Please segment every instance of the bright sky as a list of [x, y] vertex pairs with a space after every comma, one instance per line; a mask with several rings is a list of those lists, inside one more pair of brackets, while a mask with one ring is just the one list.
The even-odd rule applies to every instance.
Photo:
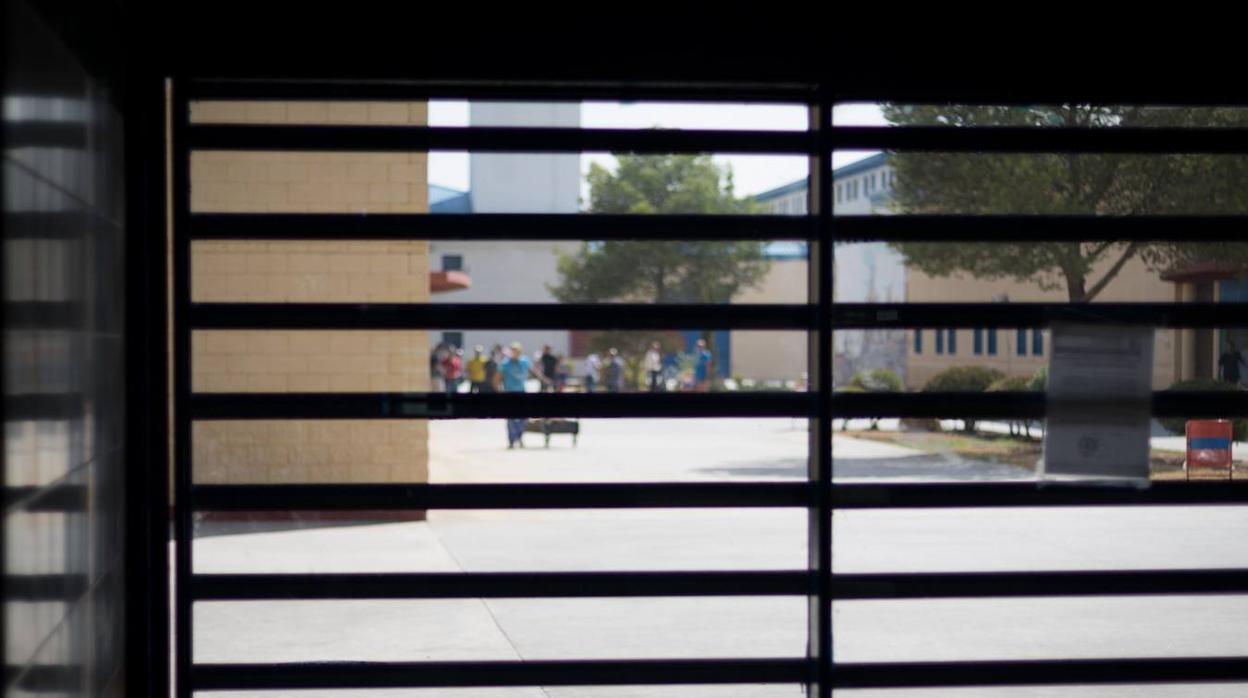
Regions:
[[[785, 105], [627, 103], [583, 102], [581, 112], [581, 125], [587, 128], [647, 128], [656, 127], [698, 129], [782, 130], [806, 130], [807, 113], [804, 107]], [[799, 156], [715, 155], [715, 161], [732, 166], [736, 188], [739, 195], [752, 195], [806, 177], [807, 160]], [[436, 152], [429, 155], [429, 182], [462, 190], [469, 189], [469, 156], [463, 152]], [[432, 101], [429, 110], [430, 126], [468, 126], [469, 117], [468, 101]], [[870, 103], [837, 106], [832, 117], [838, 123], [861, 125], [882, 125], [886, 123], [878, 107]], [[581, 156], [582, 173], [587, 172], [592, 161], [612, 168], [615, 159], [605, 153], [586, 153]], [[846, 151], [834, 153], [833, 166], [838, 167], [870, 155], [876, 151]]]

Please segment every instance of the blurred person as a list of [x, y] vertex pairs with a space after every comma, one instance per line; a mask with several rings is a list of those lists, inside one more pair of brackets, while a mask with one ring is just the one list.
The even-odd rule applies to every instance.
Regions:
[[665, 355], [663, 361], [663, 380], [665, 388], [670, 381], [675, 381], [678, 391], [682, 387], [679, 380], [680, 374], [680, 356], [674, 349], [668, 351]]
[[487, 374], [486, 367], [488, 361], [482, 345], [476, 345], [472, 356], [468, 363], [467, 370], [468, 379], [470, 383], [470, 391], [473, 393], [479, 393], [484, 392], [484, 386], [487, 380]]
[[1233, 341], [1227, 339], [1225, 351], [1220, 356], [1218, 360], [1218, 364], [1220, 375], [1220, 380], [1234, 385], [1238, 385], [1241, 378], [1241, 366], [1243, 359], [1238, 349]]
[[660, 390], [663, 368], [660, 342], [655, 341], [644, 355], [643, 364], [648, 382], [648, 388], [650, 392], [656, 392]]
[[[528, 357], [524, 356], [522, 345], [518, 342], [514, 342], [510, 345], [511, 353], [499, 363], [497, 384], [503, 392], [516, 393], [522, 393], [526, 392], [528, 377], [533, 376], [544, 382], [544, 377], [534, 369]], [[522, 418], [512, 419], [507, 419], [508, 450], [518, 446], [523, 449], [522, 439], [526, 420]]]
[[446, 359], [447, 349], [445, 343], [439, 343], [430, 354], [430, 366], [431, 390], [435, 392], [441, 392], [445, 390], [445, 383], [444, 379], [443, 366]]
[[563, 354], [556, 355], [557, 365], [555, 381], [555, 392], [563, 392], [568, 379], [573, 371], [572, 361], [566, 359]]
[[603, 367], [602, 376], [602, 380], [607, 392], [616, 393], [622, 391], [624, 380], [624, 368], [623, 363], [616, 348], [611, 348], [608, 353], [607, 359]]
[[463, 361], [462, 357], [463, 353], [462, 349], [451, 347], [446, 353], [442, 366], [442, 372], [447, 394], [453, 394], [457, 392], [463, 373]]
[[695, 389], [698, 392], [709, 392], [711, 384], [711, 374], [712, 354], [705, 339], [699, 339], [696, 344], [694, 360], [695, 359], [694, 375]]
[[557, 392], [556, 388], [558, 383], [557, 379], [559, 360], [554, 354], [550, 345], [544, 345], [538, 359], [541, 368], [541, 372], [545, 379], [542, 383], [542, 392], [550, 391]]
[[585, 374], [585, 390], [590, 393], [594, 392], [599, 381], [600, 374], [602, 367], [602, 361], [597, 353], [591, 353], [586, 357]]
[[488, 355], [485, 365], [485, 381], [482, 387], [482, 392], [496, 392], [496, 387], [498, 379], [498, 368], [500, 364], [505, 357], [501, 345], [495, 344]]

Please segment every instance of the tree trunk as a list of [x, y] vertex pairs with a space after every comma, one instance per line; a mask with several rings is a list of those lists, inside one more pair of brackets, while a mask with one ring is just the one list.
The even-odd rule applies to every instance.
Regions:
[[1081, 273], [1064, 270], [1067, 282], [1068, 298], [1069, 302], [1074, 303], [1083, 303], [1087, 301], [1086, 292], [1086, 277]]

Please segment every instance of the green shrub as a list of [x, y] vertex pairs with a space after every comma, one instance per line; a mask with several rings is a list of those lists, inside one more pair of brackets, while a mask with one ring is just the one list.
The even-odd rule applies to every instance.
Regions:
[[869, 392], [901, 392], [904, 388], [903, 382], [894, 371], [887, 369], [878, 369], [868, 372], [856, 372], [848, 384]]
[[[1006, 377], [1004, 373], [996, 369], [979, 366], [962, 366], [946, 369], [932, 376], [923, 386], [922, 391], [927, 392], [982, 392], [986, 390], [997, 381]], [[975, 431], [976, 419], [961, 418], [964, 432], [971, 432]]]
[[[869, 372], [857, 372], [853, 376], [848, 387], [854, 388], [861, 392], [901, 392], [904, 388], [903, 382], [896, 373], [888, 369], [876, 369]], [[869, 430], [879, 430], [879, 417], [871, 418]]]
[[1006, 376], [995, 381], [985, 390], [988, 392], [1022, 392], [1034, 390], [1031, 386], [1035, 378], [1027, 376]]
[[1004, 373], [996, 369], [979, 366], [960, 366], [946, 369], [934, 375], [923, 385], [922, 392], [983, 392], [996, 381], [1006, 377]]
[[[1183, 391], [1200, 391], [1223, 392], [1239, 391], [1238, 386], [1208, 379], [1195, 379], [1176, 382], [1170, 386], [1168, 390]], [[1164, 428], [1176, 435], [1184, 435], [1187, 419], [1179, 417], [1180, 418], [1163, 418], [1158, 420]], [[1233, 436], [1236, 441], [1243, 441], [1248, 440], [1248, 418], [1233, 419]]]
[[1047, 366], [1043, 366], [1037, 370], [1030, 380], [1029, 390], [1041, 392], [1045, 391], [1047, 386]]

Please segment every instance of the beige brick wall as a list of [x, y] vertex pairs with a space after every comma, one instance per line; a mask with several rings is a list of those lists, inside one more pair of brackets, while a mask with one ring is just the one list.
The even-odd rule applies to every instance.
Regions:
[[429, 350], [426, 331], [201, 331], [193, 335], [193, 390], [200, 392], [407, 392], [428, 390], [429, 382]]
[[407, 483], [428, 481], [427, 424], [422, 420], [349, 420], [293, 421], [217, 421], [196, 423], [193, 428], [195, 481], [200, 483], [225, 484], [348, 482], [365, 483], [390, 482]]
[[[425, 331], [202, 331], [193, 335], [192, 389], [199, 392], [408, 392], [429, 390], [429, 340]], [[293, 420], [196, 423], [193, 432], [194, 473], [197, 482], [226, 483], [356, 482], [424, 482], [428, 480], [427, 424], [422, 421]], [[422, 241], [211, 242], [196, 242], [192, 248], [192, 300], [199, 302], [425, 302], [429, 301], [428, 244]], [[192, 212], [390, 213], [427, 211], [426, 155], [422, 153], [324, 153], [212, 151], [192, 154]], [[424, 102], [334, 103], [319, 102], [205, 102], [192, 105], [192, 122], [299, 124], [425, 124], [428, 108]]]
[[230, 242], [205, 241], [194, 243], [192, 249], [192, 299], [196, 301], [236, 302], [391, 302], [420, 303], [429, 301], [428, 243], [424, 241], [403, 242], [362, 241], [340, 242]]
[[[755, 380], [798, 380], [808, 369], [807, 351], [808, 337], [805, 331], [787, 331], [732, 330], [730, 334], [731, 352], [731, 373]], [[806, 260], [773, 260], [767, 274], [757, 288], [744, 289], [733, 299], [733, 303], [788, 303], [801, 304], [807, 302], [808, 271]]]
[[[1014, 329], [998, 329], [998, 355], [975, 355], [973, 351], [973, 329], [957, 330], [957, 355], [935, 354], [935, 333], [929, 328], [924, 331], [922, 355], [913, 352], [913, 330], [906, 333], [907, 387], [918, 389], [934, 374], [951, 366], [982, 365], [998, 368], [1009, 375], [1028, 376], [1047, 364], [1051, 349], [1048, 331], [1044, 333], [1044, 357], [1032, 357], [1030, 331], [1027, 340], [1027, 356], [1016, 355], [1016, 333]], [[1066, 302], [1068, 298], [1065, 289], [1044, 290], [1032, 281], [1020, 282], [1009, 279], [984, 280], [964, 275], [933, 277], [913, 269], [906, 269], [906, 301], [914, 303], [937, 302], [990, 302], [999, 294], [1006, 293], [1011, 302]], [[1174, 300], [1175, 285], [1164, 280], [1137, 258], [1130, 261], [1093, 302], [1170, 302]], [[1181, 372], [1176, 365], [1176, 353], [1183, 331], [1159, 328], [1155, 332], [1153, 385], [1159, 389], [1169, 386]], [[1106, 260], [1092, 271], [1091, 278], [1098, 279], [1113, 260]]]

